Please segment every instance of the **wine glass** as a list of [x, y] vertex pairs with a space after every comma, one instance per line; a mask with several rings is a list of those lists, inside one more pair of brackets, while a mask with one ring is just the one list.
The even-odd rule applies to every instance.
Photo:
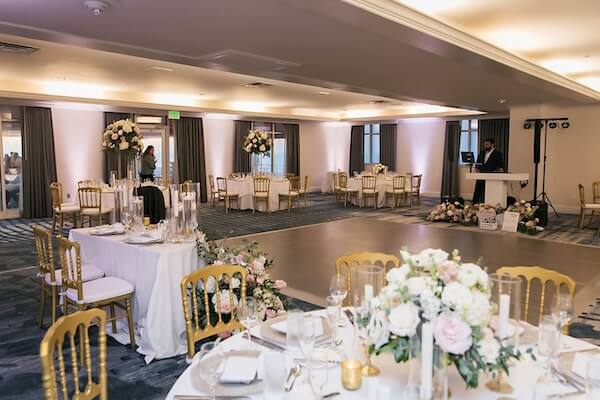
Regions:
[[335, 349], [339, 344], [341, 344], [338, 340], [338, 326], [337, 328], [338, 320], [338, 311], [334, 300], [331, 295], [327, 297], [328, 305], [326, 309], [327, 321], [329, 326], [331, 338], [331, 347]]
[[568, 325], [570, 323], [573, 316], [573, 303], [570, 295], [566, 293], [558, 293], [555, 297], [551, 309], [552, 315], [556, 318], [558, 322], [561, 329]]
[[252, 297], [245, 297], [239, 300], [237, 310], [237, 314], [239, 322], [247, 329], [248, 347], [250, 348], [252, 344], [251, 339], [251, 328], [255, 326], [258, 322], [258, 314], [255, 299]]
[[325, 354], [325, 359], [321, 360], [311, 359], [307, 361], [308, 366], [308, 376], [311, 389], [314, 394], [318, 399], [322, 399], [326, 391], [326, 387], [328, 383], [328, 374], [329, 368], [327, 356]]
[[309, 315], [305, 315], [301, 323], [300, 330], [299, 339], [300, 349], [303, 354], [305, 359], [309, 360], [314, 348], [315, 338], [316, 334], [315, 329], [316, 318]]
[[557, 381], [552, 371], [553, 360], [557, 358], [559, 354], [560, 344], [560, 330], [557, 321], [553, 315], [544, 315], [541, 319], [538, 326], [538, 354], [540, 359], [543, 364], [544, 372], [538, 379], [535, 386], [534, 393], [535, 400], [551, 398], [552, 394], [552, 389]]
[[338, 326], [344, 326], [340, 313], [341, 313], [341, 306], [343, 301], [346, 297], [348, 293], [347, 280], [341, 275], [336, 274], [331, 278], [330, 285], [330, 294], [336, 303], [336, 306], [338, 310]]
[[121, 221], [124, 226], [125, 226], [126, 230], [130, 230], [131, 229], [131, 225], [133, 221], [133, 217], [131, 213], [128, 208], [124, 208], [122, 212], [121, 213]]
[[220, 367], [225, 358], [223, 353], [217, 342], [210, 342], [202, 344], [199, 354], [199, 362], [202, 366], [198, 370], [202, 378], [209, 386], [211, 400], [215, 400], [215, 386], [219, 379], [221, 374]]

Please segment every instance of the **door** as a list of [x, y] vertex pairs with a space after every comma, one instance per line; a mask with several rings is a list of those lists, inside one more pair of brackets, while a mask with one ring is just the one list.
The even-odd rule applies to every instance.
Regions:
[[156, 160], [156, 167], [154, 171], [154, 176], [156, 180], [164, 182], [164, 178], [168, 178], [170, 182], [174, 182], [175, 174], [174, 168], [175, 160], [175, 148], [174, 137], [168, 134], [168, 130], [165, 126], [153, 125], [146, 125], [140, 124], [141, 135], [143, 136], [144, 150], [150, 145], [154, 146], [154, 153]]
[[22, 149], [22, 124], [19, 108], [0, 106], [0, 154], [2, 154], [2, 168], [0, 168], [0, 219], [15, 218], [20, 217], [22, 208], [22, 158], [23, 154]]

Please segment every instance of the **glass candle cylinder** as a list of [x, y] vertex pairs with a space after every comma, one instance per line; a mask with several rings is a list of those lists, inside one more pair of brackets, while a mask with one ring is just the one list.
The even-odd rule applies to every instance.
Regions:
[[352, 280], [353, 284], [351, 302], [356, 307], [361, 307], [370, 299], [378, 294], [384, 285], [385, 275], [385, 271], [383, 267], [378, 265], [359, 265], [352, 269]]
[[133, 217], [133, 227], [135, 231], [140, 232], [144, 230], [144, 222], [143, 224], [144, 216], [144, 204], [142, 196], [132, 196], [130, 205], [130, 209], [132, 213]]

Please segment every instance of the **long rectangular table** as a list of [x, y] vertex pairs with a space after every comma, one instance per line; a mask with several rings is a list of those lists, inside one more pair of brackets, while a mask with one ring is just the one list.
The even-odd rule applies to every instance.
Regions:
[[[137, 351], [144, 355], [147, 363], [155, 359], [172, 357], [186, 352], [185, 326], [180, 286], [182, 278], [206, 264], [198, 257], [195, 242], [176, 244], [133, 245], [125, 243], [126, 235], [104, 236], [95, 236], [90, 234], [90, 229], [74, 229], [70, 231], [69, 239], [78, 242], [81, 247], [82, 262], [92, 264], [104, 271], [106, 275], [121, 278], [135, 285], [134, 304], [133, 308], [139, 346]], [[127, 329], [125, 324], [119, 324], [120, 333], [116, 335], [117, 341], [127, 337], [121, 331]]]

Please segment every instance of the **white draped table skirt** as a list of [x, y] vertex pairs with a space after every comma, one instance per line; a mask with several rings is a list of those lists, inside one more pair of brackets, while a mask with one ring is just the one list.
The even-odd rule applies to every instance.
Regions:
[[[233, 179], [228, 179], [227, 184], [228, 193], [236, 193], [240, 195], [239, 204], [239, 208], [242, 210], [252, 209], [252, 199], [254, 192], [254, 183], [252, 179], [245, 178], [237, 180]], [[286, 209], [287, 203], [282, 200], [280, 208], [279, 201], [279, 194], [286, 195], [289, 193], [289, 181], [286, 179], [271, 179], [269, 193], [269, 211], [276, 211], [282, 209]], [[256, 203], [256, 211], [266, 212], [266, 205], [265, 201], [261, 200]], [[235, 203], [231, 204], [235, 207]]]

